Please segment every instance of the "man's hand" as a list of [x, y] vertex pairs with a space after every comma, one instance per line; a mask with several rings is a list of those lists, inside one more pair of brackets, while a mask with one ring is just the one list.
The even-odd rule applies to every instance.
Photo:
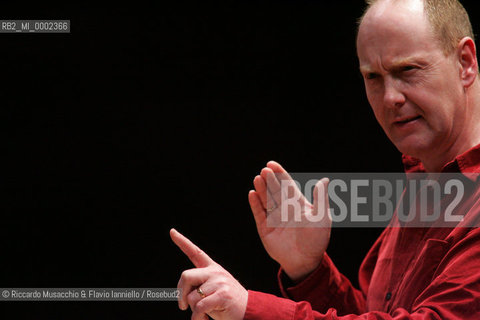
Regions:
[[[182, 294], [179, 300], [179, 305], [180, 309], [185, 310], [190, 306], [192, 312], [192, 320], [208, 320], [208, 316], [214, 319], [229, 320], [239, 320], [243, 319], [246, 309], [248, 297], [248, 292], [233, 276], [213, 260], [205, 253], [188, 239], [174, 229], [170, 229], [170, 235], [173, 241], [187, 256], [195, 266], [196, 268], [184, 271], [178, 283], [178, 287]], [[200, 292], [196, 290], [200, 288]]]
[[[331, 219], [328, 211], [329, 207], [328, 200], [328, 179], [322, 179], [316, 185], [314, 191], [314, 201], [313, 205], [306, 199], [299, 189], [295, 186], [294, 190], [302, 208], [302, 219], [308, 223], [303, 227], [284, 225], [273, 227], [267, 227], [267, 215], [275, 215], [277, 219], [281, 215], [281, 180], [293, 181], [289, 174], [276, 162], [270, 161], [265, 168], [261, 170], [261, 174], [255, 177], [254, 184], [256, 190], [249, 193], [249, 201], [256, 223], [257, 229], [264, 247], [270, 256], [279, 263], [290, 278], [295, 281], [300, 281], [310, 274], [320, 263], [328, 245], [330, 237]], [[306, 217], [323, 215], [322, 221], [309, 224]], [[280, 219], [273, 220], [280, 221]]]

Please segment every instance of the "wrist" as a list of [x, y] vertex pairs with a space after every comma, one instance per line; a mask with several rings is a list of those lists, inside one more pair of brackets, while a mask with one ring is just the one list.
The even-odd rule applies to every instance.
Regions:
[[312, 273], [317, 269], [321, 262], [321, 260], [316, 262], [307, 264], [302, 264], [301, 266], [293, 267], [289, 267], [281, 266], [284, 272], [290, 279], [295, 284], [300, 282], [304, 280]]

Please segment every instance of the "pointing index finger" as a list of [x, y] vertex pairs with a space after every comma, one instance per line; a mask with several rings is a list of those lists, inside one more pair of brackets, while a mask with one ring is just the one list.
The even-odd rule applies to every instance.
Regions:
[[174, 229], [172, 228], [170, 231], [170, 235], [173, 241], [190, 260], [197, 268], [202, 268], [210, 265], [215, 263], [210, 257], [192, 242], [190, 240]]

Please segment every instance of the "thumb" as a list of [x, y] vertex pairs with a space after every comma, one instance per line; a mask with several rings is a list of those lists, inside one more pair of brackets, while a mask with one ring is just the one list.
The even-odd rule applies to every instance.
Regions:
[[313, 214], [320, 218], [321, 221], [331, 224], [331, 219], [329, 207], [328, 189], [329, 179], [327, 178], [323, 178], [316, 184], [313, 193]]

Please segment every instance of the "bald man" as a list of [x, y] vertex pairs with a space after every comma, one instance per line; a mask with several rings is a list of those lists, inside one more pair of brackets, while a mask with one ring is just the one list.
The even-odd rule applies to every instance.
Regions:
[[[278, 208], [269, 205], [267, 194], [275, 192], [271, 189], [278, 174], [288, 176], [287, 172], [277, 163], [270, 162], [254, 180], [255, 190], [249, 193], [249, 199], [261, 240], [270, 256], [280, 264], [279, 281], [284, 298], [244, 289], [235, 278], [186, 238], [172, 228], [171, 235], [173, 240], [195, 265], [195, 269], [184, 271], [178, 285], [183, 291], [179, 303], [180, 309], [192, 309], [192, 319], [272, 319], [278, 320], [307, 319], [480, 319], [480, 229], [475, 227], [429, 228], [386, 228], [366, 256], [359, 271], [360, 288], [356, 288], [339, 272], [326, 252], [330, 236], [330, 226], [327, 220], [323, 228], [273, 228], [266, 225], [266, 214], [278, 214]], [[478, 175], [468, 175], [480, 171], [480, 92], [476, 51], [472, 29], [466, 12], [457, 0], [368, 0], [368, 7], [360, 20], [357, 38], [357, 52], [369, 102], [379, 123], [393, 144], [402, 152], [406, 172], [445, 172], [463, 174], [468, 178], [465, 191], [466, 196], [458, 208], [472, 225], [478, 226], [480, 214], [480, 189]], [[317, 197], [306, 208], [314, 213], [324, 206], [328, 198]], [[328, 180], [321, 180], [315, 188], [326, 190]]]

